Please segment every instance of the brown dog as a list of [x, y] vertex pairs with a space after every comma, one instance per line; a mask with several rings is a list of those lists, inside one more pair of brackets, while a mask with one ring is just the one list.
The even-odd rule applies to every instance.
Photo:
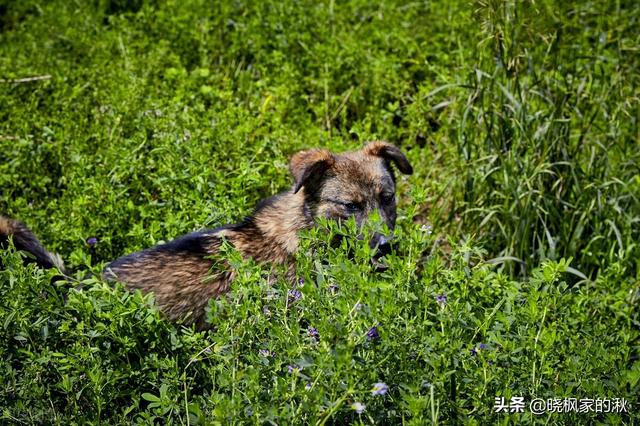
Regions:
[[[394, 227], [396, 219], [395, 179], [391, 166], [392, 162], [403, 174], [412, 174], [412, 168], [404, 154], [394, 145], [384, 142], [371, 142], [358, 151], [335, 154], [323, 149], [313, 149], [297, 153], [290, 160], [290, 170], [294, 179], [293, 189], [260, 202], [252, 215], [239, 224], [191, 233], [170, 242], [122, 257], [108, 264], [103, 273], [106, 279], [121, 281], [129, 288], [154, 293], [156, 302], [164, 313], [173, 320], [186, 318], [187, 323], [196, 323], [198, 327], [205, 327], [207, 301], [228, 291], [234, 278], [234, 271], [228, 267], [214, 270], [211, 256], [218, 253], [224, 238], [245, 257], [250, 257], [257, 261], [288, 265], [291, 270], [299, 241], [298, 232], [313, 226], [315, 217], [325, 217], [338, 220], [354, 217], [357, 224], [361, 224], [376, 210], [391, 231]], [[54, 261], [56, 257], [45, 250], [35, 236], [19, 222], [0, 217], [0, 242], [12, 233], [16, 248], [32, 253], [40, 265], [45, 267], [62, 266]], [[371, 247], [386, 245], [385, 237], [376, 233], [370, 242]]]

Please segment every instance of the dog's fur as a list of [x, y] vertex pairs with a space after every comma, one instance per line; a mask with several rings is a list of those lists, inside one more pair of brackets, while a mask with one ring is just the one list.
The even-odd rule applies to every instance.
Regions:
[[[129, 288], [154, 293], [156, 302], [164, 313], [171, 319], [186, 319], [187, 323], [194, 322], [200, 327], [205, 327], [207, 301], [228, 291], [234, 278], [234, 272], [229, 266], [216, 271], [211, 256], [217, 254], [224, 238], [243, 255], [257, 261], [288, 265], [292, 271], [294, 255], [299, 245], [298, 232], [313, 226], [315, 217], [325, 217], [340, 220], [353, 216], [358, 224], [362, 224], [373, 211], [377, 211], [390, 230], [394, 228], [396, 219], [395, 178], [391, 166], [393, 162], [401, 173], [412, 174], [412, 168], [404, 154], [394, 145], [379, 141], [369, 143], [361, 150], [339, 154], [334, 154], [324, 149], [313, 149], [297, 153], [291, 159], [289, 167], [295, 181], [292, 189], [261, 202], [252, 215], [239, 224], [191, 233], [170, 242], [119, 258], [106, 266], [103, 273], [105, 278], [122, 282]], [[29, 252], [34, 256], [37, 264], [45, 268], [58, 267], [64, 274], [64, 267], [58, 256], [46, 251], [36, 237], [22, 223], [0, 216], [0, 244], [12, 235], [15, 248]], [[371, 241], [372, 247], [383, 244], [385, 240], [377, 234]]]

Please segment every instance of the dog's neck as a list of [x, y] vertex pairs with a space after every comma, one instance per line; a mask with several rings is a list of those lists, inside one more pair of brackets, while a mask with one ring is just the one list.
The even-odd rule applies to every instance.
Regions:
[[298, 248], [299, 242], [299, 231], [312, 227], [314, 223], [310, 213], [305, 211], [304, 196], [303, 191], [294, 194], [291, 190], [264, 201], [256, 210], [255, 214], [229, 231], [225, 232], [239, 251], [245, 256], [253, 258], [257, 261], [264, 261], [278, 263], [285, 263], [294, 255]]

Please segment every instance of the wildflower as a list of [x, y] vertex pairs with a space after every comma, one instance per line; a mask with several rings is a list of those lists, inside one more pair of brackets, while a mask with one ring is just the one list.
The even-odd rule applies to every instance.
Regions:
[[316, 341], [316, 342], [320, 340], [320, 336], [318, 330], [314, 327], [309, 327], [308, 329], [308, 333], [310, 337]]
[[432, 229], [431, 225], [423, 224], [420, 229], [421, 231], [426, 233], [427, 235], [431, 235], [432, 233]]
[[479, 348], [479, 349], [483, 350], [487, 348], [487, 345], [483, 343], [480, 343]]
[[362, 414], [365, 410], [365, 405], [359, 402], [355, 402], [351, 404], [351, 408], [358, 414]]
[[312, 386], [310, 382], [307, 382], [305, 386], [305, 390], [307, 390], [307, 391], [311, 390]]
[[98, 239], [95, 237], [89, 237], [88, 239], [87, 237], [86, 243], [91, 247], [95, 246], [98, 242]]
[[297, 283], [297, 287], [303, 287], [305, 283], [304, 277], [303, 279], [302, 277], [298, 279]]
[[267, 349], [260, 349], [259, 351], [259, 355], [265, 357], [269, 357], [273, 354]]
[[288, 373], [293, 374], [298, 372], [302, 370], [302, 367], [301, 367], [296, 364], [291, 364], [287, 366], [288, 370]]
[[361, 303], [357, 303], [355, 306], [356, 311], [361, 311], [365, 306], [365, 305]]
[[380, 382], [374, 384], [372, 391], [371, 391], [373, 395], [384, 395], [387, 393], [389, 388], [388, 385], [382, 382]]
[[473, 356], [477, 356], [477, 352], [478, 353], [475, 347], [474, 347], [470, 349], [470, 354]]
[[291, 290], [289, 290], [288, 294], [290, 303], [293, 302], [297, 301], [301, 298], [302, 294], [299, 290], [295, 289]]
[[380, 338], [377, 326], [374, 326], [370, 328], [367, 333], [367, 338], [369, 341], [373, 341], [378, 339]]
[[444, 294], [437, 295], [435, 299], [436, 299], [436, 301], [441, 308], [445, 306], [447, 302], [447, 298], [446, 294], [442, 293]]

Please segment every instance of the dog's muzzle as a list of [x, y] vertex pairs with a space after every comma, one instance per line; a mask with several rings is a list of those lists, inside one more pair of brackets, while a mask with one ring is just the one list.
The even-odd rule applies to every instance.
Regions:
[[391, 237], [386, 236], [380, 233], [375, 233], [369, 242], [369, 247], [376, 250], [374, 256], [375, 259], [378, 259], [392, 252], [392, 246], [390, 242]]

